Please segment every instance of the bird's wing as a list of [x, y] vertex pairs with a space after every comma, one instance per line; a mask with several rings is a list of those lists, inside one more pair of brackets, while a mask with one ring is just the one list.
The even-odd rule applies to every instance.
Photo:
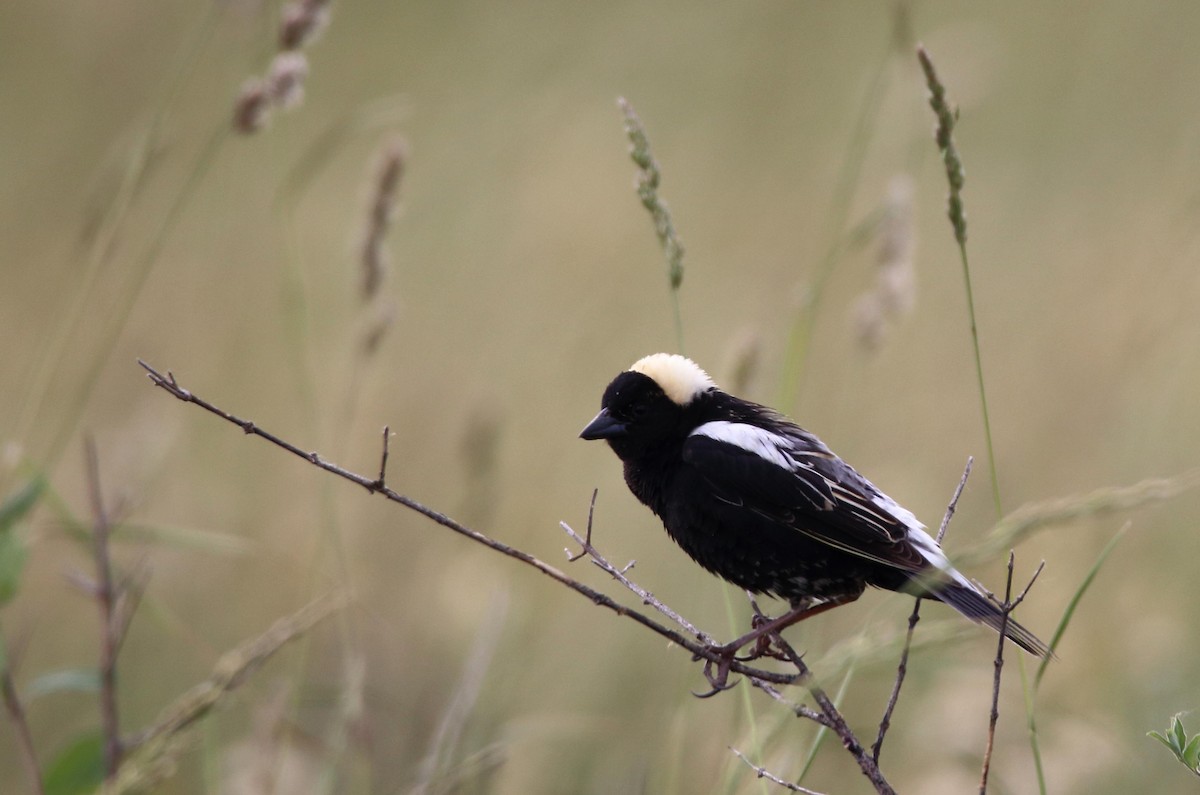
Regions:
[[698, 427], [687, 439], [683, 448], [683, 461], [692, 466], [720, 500], [759, 514], [835, 548], [905, 571], [920, 572], [931, 566], [949, 569], [948, 561], [915, 518], [830, 451], [819, 439], [794, 425], [781, 432], [742, 422], [711, 422]]

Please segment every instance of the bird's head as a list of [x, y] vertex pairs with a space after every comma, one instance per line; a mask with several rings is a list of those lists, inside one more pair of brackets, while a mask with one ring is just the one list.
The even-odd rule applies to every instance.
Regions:
[[714, 382], [702, 369], [689, 359], [676, 354], [657, 353], [643, 358], [621, 373], [609, 384], [604, 393], [599, 414], [579, 434], [585, 440], [605, 439], [622, 460], [636, 457], [648, 447], [672, 436], [684, 436], [692, 430], [688, 421], [688, 410], [701, 395], [716, 389]]

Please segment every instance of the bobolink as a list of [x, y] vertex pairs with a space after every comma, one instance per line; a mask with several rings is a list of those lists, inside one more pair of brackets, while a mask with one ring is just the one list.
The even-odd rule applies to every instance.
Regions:
[[[625, 481], [634, 495], [660, 517], [669, 535], [702, 567], [748, 591], [773, 595], [789, 601], [795, 614], [804, 617], [857, 599], [868, 585], [942, 601], [969, 618], [1001, 631], [1003, 612], [953, 566], [916, 517], [870, 483], [814, 436], [772, 409], [722, 392], [697, 364], [680, 355], [659, 353], [644, 357], [614, 379], [604, 392], [601, 411], [579, 434], [585, 440], [605, 439], [624, 464]], [[1045, 656], [1050, 652], [1042, 641], [1010, 618], [1004, 628], [1006, 636], [1031, 654]]]

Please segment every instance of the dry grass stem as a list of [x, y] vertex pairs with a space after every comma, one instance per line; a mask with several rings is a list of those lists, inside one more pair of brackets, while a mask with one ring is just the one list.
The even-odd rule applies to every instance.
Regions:
[[98, 795], [114, 795], [145, 790], [172, 773], [178, 758], [191, 744], [190, 729], [206, 716], [282, 647], [305, 634], [326, 617], [348, 604], [350, 598], [342, 592], [318, 598], [291, 615], [279, 620], [261, 635], [243, 643], [219, 658], [210, 676], [178, 698], [162, 712], [156, 722], [127, 743], [129, 754], [116, 775], [98, 791]]
[[429, 795], [434, 792], [449, 791], [436, 785], [453, 777], [452, 762], [458, 754], [464, 729], [477, 700], [496, 653], [508, 608], [507, 594], [501, 593], [492, 600], [469, 653], [453, 696], [430, 740], [429, 747], [418, 771], [417, 783], [410, 791], [411, 795]]
[[1017, 546], [1036, 533], [1051, 527], [1082, 519], [1108, 515], [1115, 512], [1132, 510], [1146, 505], [1171, 499], [1183, 493], [1200, 488], [1200, 467], [1166, 478], [1150, 478], [1129, 486], [1100, 488], [1088, 493], [1027, 504], [1004, 517], [987, 535], [982, 543], [956, 556], [956, 562], [971, 564], [992, 559], [1006, 549]]
[[854, 305], [854, 315], [859, 342], [867, 349], [876, 349], [882, 343], [891, 324], [909, 314], [914, 307], [916, 292], [915, 259], [916, 244], [913, 201], [914, 187], [910, 176], [900, 175], [892, 179], [875, 227], [878, 248], [876, 259], [876, 277], [871, 288], [858, 297]]

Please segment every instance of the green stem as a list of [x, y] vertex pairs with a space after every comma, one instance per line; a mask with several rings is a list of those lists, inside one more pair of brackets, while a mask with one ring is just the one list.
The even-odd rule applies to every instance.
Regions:
[[959, 248], [964, 280], [977, 382], [979, 393], [992, 490], [997, 519], [1003, 518], [1003, 512], [990, 421], [976, 318], [968, 257], [964, 238], [959, 241]]

